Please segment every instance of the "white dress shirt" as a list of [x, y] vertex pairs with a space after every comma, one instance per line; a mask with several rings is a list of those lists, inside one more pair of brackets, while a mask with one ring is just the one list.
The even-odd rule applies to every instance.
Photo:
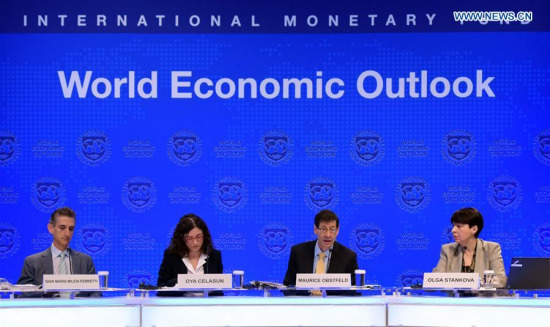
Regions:
[[[197, 266], [195, 269], [189, 260], [189, 258], [187, 257], [182, 258], [183, 263], [184, 263], [187, 268], [187, 274], [204, 274], [204, 266], [206, 262], [207, 257], [206, 255], [201, 253], [201, 255], [197, 264]], [[202, 297], [204, 293], [198, 292], [187, 292], [183, 295], [186, 297]]]
[[201, 253], [198, 263], [196, 268], [195, 269], [187, 257], [182, 258], [183, 262], [187, 268], [188, 272], [186, 273], [191, 274], [204, 274], [204, 266], [206, 262], [207, 257], [205, 254]]

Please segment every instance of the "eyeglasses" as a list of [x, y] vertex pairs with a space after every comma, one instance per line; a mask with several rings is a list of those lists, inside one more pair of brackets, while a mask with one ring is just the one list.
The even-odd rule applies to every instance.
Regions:
[[322, 233], [320, 234], [325, 234], [329, 233], [332, 234], [336, 234], [337, 229], [335, 228], [330, 228], [328, 229], [324, 227], [320, 228], [317, 229]]
[[200, 241], [204, 238], [203, 234], [198, 234], [198, 235], [194, 237], [192, 236], [185, 236], [185, 240], [188, 242], [192, 242], [193, 240]]

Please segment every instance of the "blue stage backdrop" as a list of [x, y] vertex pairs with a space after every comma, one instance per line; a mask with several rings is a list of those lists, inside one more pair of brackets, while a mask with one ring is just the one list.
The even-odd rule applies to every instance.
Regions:
[[[3, 5], [0, 41], [0, 276], [16, 283], [25, 257], [49, 247], [52, 239], [45, 228], [51, 211], [66, 205], [77, 211], [77, 225], [71, 247], [91, 255], [98, 270], [110, 270], [112, 287], [135, 287], [141, 281], [156, 284], [158, 268], [178, 218], [192, 212], [207, 220], [216, 247], [222, 251], [224, 270], [244, 269], [246, 280], [283, 281], [291, 245], [314, 238], [313, 217], [320, 209], [333, 209], [342, 220], [338, 241], [358, 252], [360, 267], [366, 269], [368, 282], [391, 286], [414, 284], [437, 264], [441, 245], [452, 241], [449, 218], [455, 210], [469, 205], [479, 209], [487, 222], [480, 238], [500, 242], [507, 270], [512, 256], [550, 256], [550, 34], [535, 14], [532, 24], [460, 23], [452, 21], [451, 9], [372, 7], [345, 7], [331, 13], [329, 8], [278, 6], [274, 0], [272, 14], [266, 6], [217, 7], [216, 3], [194, 10], [191, 4], [153, 9], [141, 3], [126, 9], [99, 9], [46, 6]], [[118, 15], [127, 14], [127, 27], [117, 25]], [[330, 15], [339, 15], [339, 28], [329, 24]], [[101, 14], [107, 17], [105, 31], [98, 27]], [[417, 25], [407, 24], [407, 14], [415, 14]], [[285, 27], [285, 18], [291, 23], [295, 14], [297, 27]], [[155, 13], [167, 15], [161, 27]], [[61, 14], [67, 14], [66, 25], [61, 24]], [[79, 27], [79, 14], [87, 14]], [[241, 28], [233, 22], [237, 13]], [[379, 12], [375, 20], [367, 15]]]

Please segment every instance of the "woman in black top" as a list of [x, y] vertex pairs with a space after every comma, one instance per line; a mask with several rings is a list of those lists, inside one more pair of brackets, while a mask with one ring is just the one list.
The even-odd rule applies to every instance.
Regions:
[[[211, 235], [206, 224], [201, 218], [194, 214], [187, 214], [181, 218], [174, 231], [169, 247], [165, 250], [163, 260], [160, 267], [158, 275], [157, 286], [163, 287], [164, 286], [172, 287], [176, 285], [178, 274], [219, 274], [223, 273], [223, 268], [221, 252], [213, 248]], [[172, 296], [183, 295], [183, 292], [158, 292], [158, 295], [168, 295]], [[212, 295], [223, 295], [223, 292], [212, 292]]]

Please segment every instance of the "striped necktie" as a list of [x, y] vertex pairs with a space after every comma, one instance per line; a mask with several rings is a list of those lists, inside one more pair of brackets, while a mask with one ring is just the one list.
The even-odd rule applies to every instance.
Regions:
[[59, 254], [60, 260], [58, 268], [58, 274], [62, 275], [67, 274], [68, 274], [67, 264], [67, 260], [65, 259], [69, 256], [68, 255], [67, 251], [64, 251]]

